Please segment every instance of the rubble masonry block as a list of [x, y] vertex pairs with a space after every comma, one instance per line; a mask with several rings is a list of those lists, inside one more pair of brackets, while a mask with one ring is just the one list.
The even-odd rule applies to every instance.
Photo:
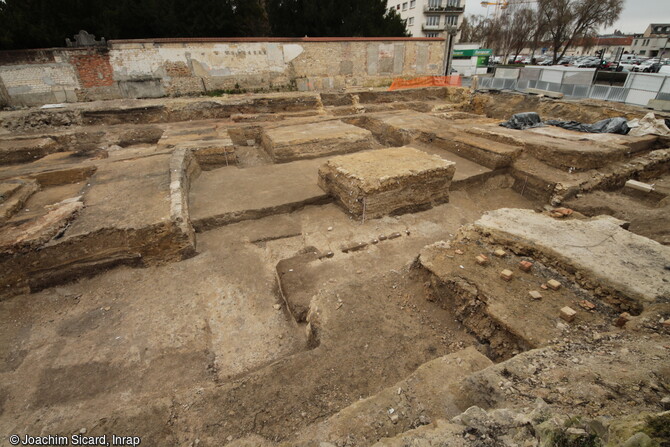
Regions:
[[276, 163], [282, 163], [301, 159], [316, 158], [336, 154], [350, 153], [372, 148], [376, 145], [371, 131], [338, 121], [327, 121], [323, 122], [281, 127], [264, 130], [261, 139], [263, 147]]
[[437, 204], [448, 202], [450, 185], [455, 171], [455, 163], [410, 147], [406, 147], [384, 149], [337, 157], [328, 160], [319, 170], [319, 186], [339, 201], [351, 215], [373, 218], [391, 214], [400, 214], [429, 208]]

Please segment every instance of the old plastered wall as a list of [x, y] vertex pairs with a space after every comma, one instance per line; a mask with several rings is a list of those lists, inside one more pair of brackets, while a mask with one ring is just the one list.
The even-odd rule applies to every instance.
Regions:
[[78, 86], [76, 75], [72, 66], [67, 63], [50, 63], [52, 64], [26, 65], [17, 65], [0, 68], [0, 77], [11, 103], [17, 105], [26, 105], [77, 101], [75, 91]]
[[107, 48], [28, 50], [18, 56], [11, 52], [0, 53], [0, 79], [11, 105], [38, 105], [47, 103], [120, 98], [138, 98], [189, 95], [236, 88], [278, 90], [324, 90], [358, 86], [367, 87], [388, 85], [393, 78], [439, 74], [445, 43], [438, 39], [389, 38], [383, 39], [340, 38], [307, 38], [303, 39], [173, 39], [110, 41]]

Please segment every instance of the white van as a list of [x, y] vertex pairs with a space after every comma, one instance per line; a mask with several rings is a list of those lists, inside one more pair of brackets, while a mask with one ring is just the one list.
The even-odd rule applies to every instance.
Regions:
[[641, 60], [646, 58], [633, 54], [623, 54], [620, 59], [620, 62], [625, 63], [627, 63], [631, 61], [632, 60]]

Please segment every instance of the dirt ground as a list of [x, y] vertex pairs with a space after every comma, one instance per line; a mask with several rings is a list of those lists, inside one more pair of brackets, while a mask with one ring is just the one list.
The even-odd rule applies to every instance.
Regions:
[[[91, 433], [124, 429], [131, 419], [151, 446], [172, 439], [185, 442], [192, 432], [213, 440], [255, 432], [271, 439], [284, 439], [299, 428], [328, 416], [349, 404], [396, 382], [425, 362], [477, 343], [447, 311], [426, 300], [425, 278], [408, 270], [419, 249], [431, 241], [446, 238], [487, 209], [494, 209], [501, 195], [512, 206], [530, 207], [534, 205], [510, 190], [497, 190], [495, 199], [489, 192], [453, 192], [449, 203], [421, 213], [360, 223], [349, 218], [335, 205], [308, 207], [289, 216], [280, 215], [231, 225], [198, 235], [199, 255], [183, 262], [145, 269], [119, 268], [96, 277], [0, 302], [3, 332], [4, 383], [3, 432], [61, 432], [70, 427], [86, 428]], [[308, 245], [337, 252], [333, 258], [324, 260], [308, 286], [319, 299], [321, 314], [316, 335], [307, 334], [307, 328], [294, 322], [283, 305], [277, 290], [274, 269], [279, 260], [293, 255]], [[340, 244], [409, 228], [410, 234], [355, 253], [341, 253]], [[188, 410], [184, 420], [168, 420], [182, 399], [196, 400], [198, 408]]]
[[[213, 99], [191, 98], [68, 105], [63, 111], [24, 110], [0, 113], [0, 446], [11, 436], [139, 436], [146, 446], [276, 446], [461, 445], [465, 446], [618, 445], [641, 433], [660, 443], [652, 421], [670, 407], [670, 303], [667, 296], [639, 297], [612, 279], [595, 285], [593, 257], [567, 256], [555, 243], [562, 229], [597, 228], [603, 214], [622, 220], [606, 222], [641, 239], [613, 248], [606, 243], [601, 257], [616, 256], [630, 263], [631, 284], [641, 284], [643, 265], [670, 265], [668, 208], [670, 145], [667, 139], [582, 134], [550, 128], [525, 132], [500, 129], [498, 120], [530, 106], [547, 118], [595, 120], [612, 116], [638, 117], [644, 110], [516, 95], [472, 93], [467, 89], [431, 89], [406, 92], [369, 91]], [[361, 179], [389, 184], [399, 172], [410, 180], [380, 199], [379, 217], [354, 212], [319, 185], [319, 171], [335, 154], [362, 153]], [[433, 201], [427, 173], [385, 162], [382, 151], [403, 146], [455, 163], [455, 172], [430, 173], [450, 189]], [[631, 194], [623, 185], [631, 178], [655, 185], [653, 195]], [[670, 281], [667, 266], [649, 275], [664, 289]], [[560, 318], [565, 306], [577, 310], [573, 321]], [[570, 430], [571, 444], [550, 443]], [[541, 301], [529, 299], [529, 290], [541, 290]], [[355, 127], [364, 138], [352, 138], [346, 130]], [[509, 283], [500, 277], [505, 268], [514, 274]], [[561, 289], [547, 288], [550, 279], [559, 279]], [[520, 261], [532, 262], [532, 270], [520, 271]], [[283, 150], [281, 160], [272, 160], [276, 148]], [[653, 418], [627, 421], [636, 414]]]

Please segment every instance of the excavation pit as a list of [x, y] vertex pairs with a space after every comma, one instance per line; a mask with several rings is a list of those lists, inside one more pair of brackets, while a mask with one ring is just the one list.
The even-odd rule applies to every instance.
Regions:
[[[501, 422], [512, 420], [504, 412], [533, 407], [541, 396], [552, 414], [608, 416], [658, 411], [668, 368], [670, 306], [667, 302], [668, 189], [670, 158], [668, 139], [597, 136], [547, 128], [507, 132], [498, 122], [530, 104], [548, 118], [593, 122], [610, 114], [636, 114], [623, 106], [596, 106], [578, 101], [543, 101], [517, 94], [487, 95], [463, 89], [437, 88], [395, 92], [377, 90], [141, 100], [71, 104], [55, 110], [27, 109], [0, 113], [0, 385], [0, 432], [77, 433], [85, 427], [89, 435], [136, 433], [145, 445], [248, 445], [270, 447], [319, 445], [413, 445], [421, 433], [460, 428], [452, 419], [473, 406], [498, 409]], [[656, 185], [658, 201], [621, 192], [629, 179]], [[614, 324], [623, 310], [618, 293], [630, 295], [634, 285], [640, 294], [623, 328]], [[615, 214], [626, 226], [598, 225], [581, 215]], [[559, 200], [575, 212], [558, 220], [542, 209]], [[442, 435], [439, 442], [470, 447], [469, 432]], [[578, 312], [570, 324], [560, 318], [560, 309], [567, 306]], [[663, 246], [640, 242], [632, 233], [658, 240]], [[264, 142], [276, 135], [274, 159]], [[591, 160], [582, 170], [570, 171], [569, 166]], [[509, 282], [499, 277], [502, 270], [514, 272]], [[548, 286], [553, 278], [562, 284], [556, 291]]]

